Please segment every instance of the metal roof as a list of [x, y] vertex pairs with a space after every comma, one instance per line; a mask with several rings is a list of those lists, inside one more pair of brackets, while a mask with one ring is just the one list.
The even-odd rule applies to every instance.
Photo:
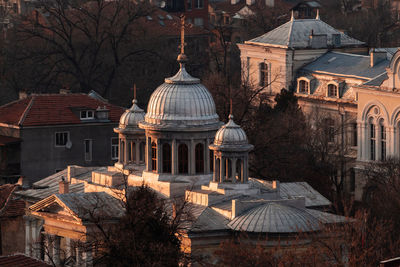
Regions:
[[229, 119], [228, 123], [222, 126], [217, 132], [215, 136], [214, 145], [219, 146], [223, 145], [234, 146], [248, 146], [248, 140], [245, 131], [238, 125], [233, 121], [233, 115], [229, 115]]
[[310, 34], [318, 35], [327, 34], [327, 44], [332, 46], [332, 34], [339, 34], [341, 37], [341, 41], [339, 47], [356, 46], [364, 45], [365, 43], [350, 37], [336, 29], [319, 19], [293, 19], [288, 22], [260, 36], [245, 42], [245, 43], [249, 43], [269, 45], [273, 45], [286, 48], [305, 48], [309, 47], [309, 39]]
[[389, 66], [390, 60], [383, 60], [372, 67], [370, 67], [370, 57], [368, 56], [354, 54], [335, 52], [328, 52], [302, 68], [300, 71], [304, 71], [308, 72], [328, 74], [365, 79], [370, 79], [376, 77], [381, 74], [386, 72], [386, 68]]
[[327, 206], [331, 205], [331, 202], [317, 191], [313, 188], [306, 182], [292, 182], [288, 183], [280, 183], [280, 196], [284, 199], [293, 199], [297, 197], [305, 197], [305, 207], [312, 207]]
[[212, 96], [205, 86], [201, 84], [199, 79], [193, 77], [188, 74], [183, 64], [181, 64], [181, 68], [175, 76], [165, 79], [165, 82], [156, 89], [151, 96], [148, 105], [147, 112], [145, 116], [145, 121], [138, 124], [142, 127], [156, 127], [162, 129], [184, 129], [193, 126], [210, 126], [217, 129], [220, 125], [219, 118], [216, 112], [215, 104]]
[[229, 220], [220, 214], [209, 207], [202, 206], [193, 204], [193, 208], [191, 210], [192, 214], [195, 219], [193, 223], [190, 228], [190, 231], [193, 232], [205, 231], [224, 230], [229, 229], [227, 226]]
[[388, 76], [386, 72], [382, 74], [364, 83], [364, 85], [369, 86], [380, 86], [383, 82], [384, 80], [388, 79]]

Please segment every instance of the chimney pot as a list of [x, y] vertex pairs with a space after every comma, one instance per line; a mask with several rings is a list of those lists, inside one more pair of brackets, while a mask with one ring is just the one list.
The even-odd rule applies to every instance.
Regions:
[[69, 193], [69, 183], [63, 179], [65, 178], [63, 176], [62, 179], [59, 183], [59, 194], [65, 194]]

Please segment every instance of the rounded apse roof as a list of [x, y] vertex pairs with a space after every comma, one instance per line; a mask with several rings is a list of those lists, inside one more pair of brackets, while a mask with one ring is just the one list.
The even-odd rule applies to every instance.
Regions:
[[156, 89], [151, 96], [148, 105], [147, 113], [144, 122], [140, 123], [142, 128], [176, 129], [181, 130], [202, 127], [217, 129], [220, 125], [219, 118], [216, 112], [215, 104], [211, 95], [205, 86], [201, 84], [199, 79], [195, 78], [188, 74], [182, 62], [180, 69], [175, 76], [165, 79], [165, 82]]

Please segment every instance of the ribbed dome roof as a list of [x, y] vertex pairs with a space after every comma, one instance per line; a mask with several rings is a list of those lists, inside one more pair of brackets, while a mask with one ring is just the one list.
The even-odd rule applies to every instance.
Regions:
[[137, 104], [137, 100], [135, 98], [132, 102], [133, 104], [131, 108], [126, 110], [122, 115], [120, 118], [119, 128], [122, 129], [128, 129], [126, 130], [133, 129], [138, 129], [138, 124], [139, 122], [144, 120], [145, 114], [144, 110], [140, 108]]
[[222, 126], [217, 132], [214, 141], [214, 145], [220, 146], [223, 145], [246, 145], [248, 144], [248, 140], [246, 134], [242, 128], [233, 121], [233, 115], [229, 115], [229, 119], [228, 123]]
[[175, 76], [165, 79], [165, 82], [156, 89], [151, 96], [148, 105], [147, 113], [144, 122], [139, 125], [145, 127], [154, 127], [162, 129], [170, 128], [179, 129], [186, 129], [195, 126], [211, 127], [217, 129], [220, 124], [213, 99], [206, 87], [200, 84], [200, 80], [189, 75], [186, 70], [182, 62], [180, 69]]
[[267, 203], [259, 206], [248, 211], [232, 220], [228, 225], [232, 230], [262, 233], [292, 233], [301, 231], [306, 232], [315, 231], [320, 229], [320, 220], [304, 209], [297, 208], [272, 202], [267, 202]]

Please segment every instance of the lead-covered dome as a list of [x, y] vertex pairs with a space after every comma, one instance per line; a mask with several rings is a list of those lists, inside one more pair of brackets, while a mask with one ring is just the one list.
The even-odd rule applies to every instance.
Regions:
[[121, 115], [118, 130], [123, 131], [135, 131], [139, 130], [142, 131], [142, 130], [138, 128], [138, 126], [139, 122], [144, 120], [145, 114], [144, 110], [140, 108], [137, 104], [137, 100], [135, 98], [132, 102], [132, 107], [128, 109]]
[[188, 74], [183, 63], [180, 62], [181, 68], [175, 76], [165, 79], [165, 82], [156, 89], [151, 96], [148, 105], [147, 113], [145, 117], [145, 121], [139, 124], [143, 128], [149, 128], [168, 129], [170, 128], [183, 130], [188, 129], [202, 127], [216, 129], [220, 126], [219, 118], [217, 114], [214, 101], [210, 93], [205, 86], [201, 84], [199, 79], [195, 78]]

